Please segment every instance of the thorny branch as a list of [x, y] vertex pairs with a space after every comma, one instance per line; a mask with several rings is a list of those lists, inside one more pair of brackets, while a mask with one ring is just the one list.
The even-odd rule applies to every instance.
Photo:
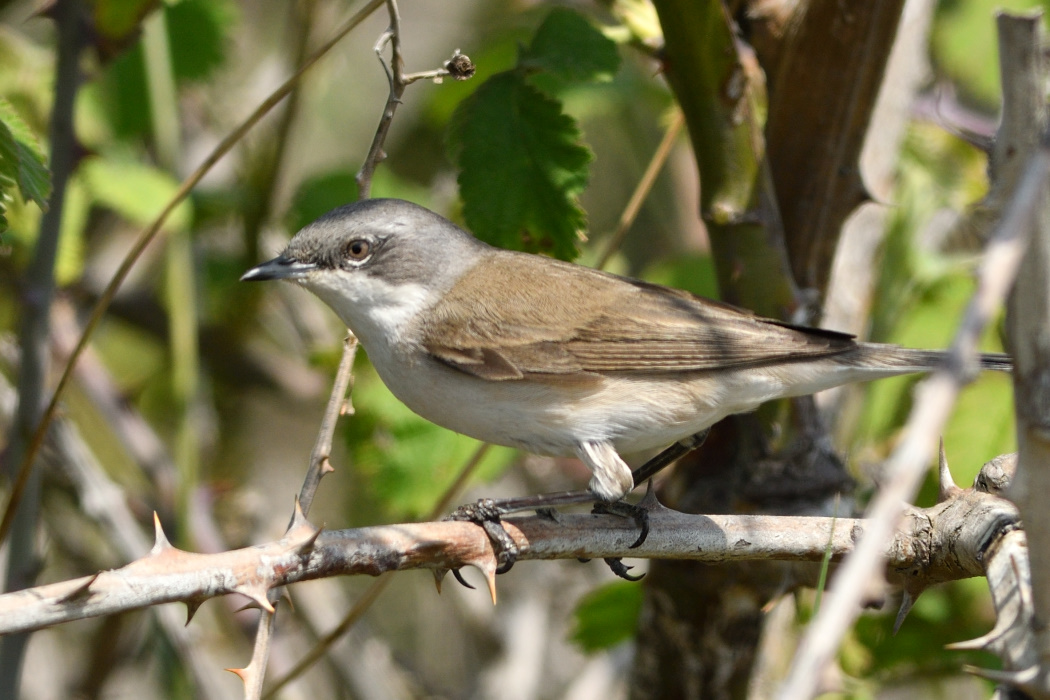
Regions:
[[[157, 543], [146, 557], [113, 571], [0, 596], [0, 634], [33, 629], [170, 602], [198, 603], [208, 598], [231, 593], [243, 594], [264, 609], [271, 608], [266, 595], [274, 588], [297, 582], [338, 575], [366, 574], [375, 576], [389, 571], [420, 568], [439, 570], [472, 565], [484, 573], [495, 596], [495, 560], [489, 540], [482, 530], [467, 522], [430, 522], [322, 532], [306, 521], [300, 513], [282, 540], [219, 554], [200, 554], [174, 549], [158, 526]], [[700, 516], [671, 511], [656, 505], [652, 513], [650, 537], [639, 548], [629, 549], [637, 534], [631, 522], [615, 516], [574, 515], [515, 517], [504, 521], [521, 550], [521, 560], [615, 557], [670, 558], [714, 562], [762, 558], [819, 563], [830, 548], [833, 561], [842, 559], [872, 524], [864, 520], [771, 516]], [[909, 511], [911, 517], [883, 551], [891, 578], [920, 578], [929, 583], [981, 575], [982, 548], [996, 543], [998, 534], [1017, 527], [1016, 509], [1006, 500], [968, 488], [935, 508]], [[970, 531], [960, 538], [961, 524]]]
[[1050, 181], [1050, 144], [1045, 141], [1028, 159], [1024, 174], [991, 238], [977, 273], [977, 286], [951, 348], [949, 364], [920, 385], [916, 392], [916, 402], [899, 445], [886, 464], [887, 481], [869, 510], [870, 522], [865, 538], [834, 578], [824, 606], [807, 630], [787, 680], [778, 697], [786, 700], [812, 697], [822, 670], [831, 658], [845, 633], [859, 613], [864, 583], [876, 575], [888, 540], [907, 502], [914, 497], [937, 435], [941, 433], [960, 389], [972, 378], [978, 340], [983, 329], [1005, 301], [1027, 247], [1035, 211]]

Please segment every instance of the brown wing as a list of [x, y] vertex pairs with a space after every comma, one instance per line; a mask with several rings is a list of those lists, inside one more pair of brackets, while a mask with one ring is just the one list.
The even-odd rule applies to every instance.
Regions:
[[461, 278], [431, 312], [423, 331], [423, 346], [434, 358], [463, 371], [491, 380], [518, 380], [527, 374], [574, 376], [582, 380], [606, 373], [655, 373], [710, 370], [826, 356], [843, 352], [855, 346], [850, 336], [825, 330], [793, 327], [687, 293], [532, 256], [499, 251]]

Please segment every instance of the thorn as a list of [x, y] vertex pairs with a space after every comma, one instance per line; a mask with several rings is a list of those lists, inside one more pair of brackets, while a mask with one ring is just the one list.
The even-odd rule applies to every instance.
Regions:
[[440, 595], [442, 590], [442, 583], [449, 570], [444, 568], [433, 569], [432, 572], [437, 593]]
[[314, 549], [316, 542], [323, 530], [323, 528], [317, 528], [311, 533], [301, 542], [296, 545], [298, 554], [304, 557], [308, 556]]
[[169, 550], [174, 549], [164, 532], [158, 513], [154, 510], [155, 539], [155, 543], [149, 554], [151, 556], [155, 556]]
[[494, 556], [483, 558], [468, 563], [477, 569], [484, 575], [493, 604], [495, 606], [497, 602], [496, 581], [497, 562]]
[[287, 587], [282, 587], [281, 592], [279, 600], [286, 603], [290, 611], [294, 613], [295, 609], [294, 602]]
[[[275, 612], [275, 608], [269, 600], [267, 596], [267, 589], [262, 585], [257, 587], [240, 587], [233, 589], [233, 592], [238, 593], [247, 597], [253, 601], [261, 609], [271, 614]], [[253, 607], [251, 604], [242, 609], [247, 609]]]
[[202, 604], [207, 599], [203, 598], [195, 598], [185, 601], [187, 608], [187, 615], [185, 625], [188, 626], [191, 622]]
[[293, 539], [300, 536], [300, 531], [305, 530], [305, 534], [300, 541], [293, 544], [300, 555], [305, 556], [309, 555], [323, 529], [317, 527], [310, 523], [303, 511], [298, 496], [295, 500], [295, 507], [292, 521], [285, 533], [285, 537]]
[[497, 595], [495, 573], [495, 568], [482, 571], [485, 575], [493, 606], [497, 605]]
[[321, 468], [321, 474], [324, 475], [334, 472], [335, 468], [331, 464], [328, 458], [326, 457], [322, 459]]
[[647, 481], [646, 492], [642, 499], [638, 502], [638, 506], [646, 510], [652, 510], [658, 507], [662, 507], [657, 498], [652, 478]]
[[939, 493], [938, 502], [944, 502], [955, 496], [963, 490], [956, 485], [953, 479], [949, 468], [945, 450], [943, 437], [941, 436], [939, 446]]
[[91, 595], [90, 587], [98, 578], [102, 572], [98, 572], [91, 576], [83, 583], [79, 585], [70, 592], [59, 598], [57, 602], [62, 603], [71, 603], [78, 600], [85, 599]]
[[991, 650], [998, 645], [1000, 639], [1010, 626], [1010, 622], [1006, 622], [1004, 618], [1001, 617], [996, 620], [996, 623], [990, 631], [974, 639], [951, 643], [944, 647], [949, 650]]
[[969, 665], [964, 665], [963, 670], [974, 675], [999, 683], [1006, 684], [1024, 690], [1034, 689], [1034, 683], [1038, 680], [1039, 670], [1037, 664], [1018, 671], [1006, 671], [981, 668]]
[[304, 525], [310, 526], [310, 525], [302, 509], [300, 500], [298, 494], [294, 499], [294, 507], [293, 518], [285, 534]]
[[895, 637], [898, 632], [917, 599], [919, 594], [912, 596], [910, 591], [904, 589], [902, 596], [900, 607], [894, 623], [893, 634]]
[[996, 641], [987, 634], [973, 639], [950, 643], [945, 645], [945, 650], [962, 651], [978, 651], [985, 650]]
[[247, 684], [250, 673], [248, 668], [237, 669], [233, 668], [227, 668], [223, 669], [237, 676], [241, 679], [243, 683]]

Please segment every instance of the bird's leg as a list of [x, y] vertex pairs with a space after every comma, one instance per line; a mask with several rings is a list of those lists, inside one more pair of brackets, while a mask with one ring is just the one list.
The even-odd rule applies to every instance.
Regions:
[[[579, 490], [505, 499], [482, 499], [474, 503], [461, 506], [442, 519], [448, 521], [464, 521], [473, 522], [484, 528], [492, 543], [498, 564], [497, 573], [508, 572], [517, 559], [518, 547], [500, 523], [502, 516], [530, 510], [537, 511], [562, 506], [597, 502], [594, 511], [634, 518], [642, 533], [631, 548], [636, 548], [644, 542], [649, 532], [648, 509], [642, 505], [635, 505], [620, 501], [609, 503], [601, 501], [590, 490]], [[703, 444], [709, 432], [705, 430], [675, 443], [652, 458], [632, 472], [633, 484], [637, 486], [648, 480], [671, 463]], [[631, 580], [637, 580], [628, 574], [619, 559], [606, 560], [616, 575]], [[460, 581], [458, 572], [454, 572]]]
[[[632, 476], [635, 487], [649, 480], [664, 468], [703, 444], [709, 433], [709, 428], [673, 444], [633, 471]], [[633, 504], [622, 501], [611, 503], [597, 502], [591, 512], [606, 513], [633, 518], [640, 530], [640, 534], [630, 548], [636, 548], [642, 545], [648, 537], [649, 529], [649, 511], [651, 504], [647, 503], [651, 497], [655, 503], [655, 497], [652, 493], [650, 480], [650, 489], [645, 498], [638, 504]], [[628, 573], [630, 568], [623, 565], [621, 557], [605, 558], [605, 562], [618, 577], [632, 581], [640, 580], [644, 576], [634, 576]]]

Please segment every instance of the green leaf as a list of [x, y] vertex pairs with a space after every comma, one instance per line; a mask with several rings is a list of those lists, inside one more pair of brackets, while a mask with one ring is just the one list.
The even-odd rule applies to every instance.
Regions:
[[143, 19], [160, 4], [159, 0], [96, 0], [93, 4], [93, 10], [94, 30], [110, 44], [120, 45], [137, 37]]
[[[5, 190], [16, 185], [24, 201], [34, 201], [42, 209], [46, 210], [51, 191], [50, 174], [46, 166], [44, 154], [31, 130], [19, 116], [12, 106], [4, 99], [0, 97], [0, 190]], [[0, 218], [5, 208], [0, 199]], [[6, 219], [2, 226], [6, 229]]]
[[570, 638], [585, 651], [591, 653], [609, 648], [633, 636], [636, 630], [643, 599], [643, 588], [638, 583], [623, 581], [616, 581], [596, 589], [582, 598], [574, 611], [574, 625]]
[[1046, 3], [1039, 0], [969, 0], [965, 2], [938, 2], [930, 39], [931, 52], [937, 64], [937, 69], [948, 74], [948, 78], [971, 98], [977, 100], [986, 111], [993, 113], [998, 109], [1000, 98], [1000, 81], [997, 38], [994, 17], [996, 12], [1025, 12], [1046, 7]]
[[[384, 519], [420, 518], [432, 509], [438, 497], [445, 491], [481, 443], [435, 425], [416, 415], [392, 395], [371, 368], [363, 366], [355, 372], [354, 402], [355, 410], [354, 420], [345, 422], [343, 429], [354, 465], [367, 485], [367, 500], [360, 506], [378, 510]], [[474, 474], [475, 481], [493, 479], [514, 459], [515, 451], [509, 448], [491, 447]], [[357, 507], [354, 511], [355, 516], [371, 519], [377, 516]]]
[[[230, 33], [237, 17], [236, 10], [230, 1], [184, 0], [175, 5], [163, 8], [171, 53], [172, 70], [179, 87], [188, 82], [200, 81], [210, 76], [225, 60]], [[98, 91], [97, 102], [119, 136], [145, 136], [152, 132], [151, 107], [147, 87], [147, 78], [141, 41], [136, 39], [127, 51], [123, 51], [108, 63], [97, 86], [87, 85]]]
[[90, 198], [83, 184], [83, 178], [75, 173], [67, 185], [64, 197], [59, 242], [55, 264], [55, 278], [58, 285], [65, 286], [77, 281], [83, 273], [85, 254], [85, 232], [91, 205]]
[[[118, 161], [100, 157], [91, 157], [82, 162], [81, 169], [88, 192], [95, 201], [113, 210], [131, 222], [143, 226], [150, 224], [174, 196], [178, 188], [178, 182], [168, 174], [155, 168], [139, 163], [127, 161]], [[183, 201], [168, 218], [164, 228], [168, 230], [183, 230], [189, 227], [192, 217], [192, 209], [188, 201]]]
[[588, 166], [594, 155], [580, 140], [580, 132], [574, 120], [563, 112], [561, 103], [530, 86], [519, 72], [506, 72], [492, 77], [457, 108], [450, 123], [449, 150], [460, 171], [458, 179], [467, 226], [481, 239], [501, 247], [535, 252], [546, 251], [562, 259], [572, 259], [577, 253], [576, 243], [586, 224], [586, 218], [576, 199], [588, 181]]
[[332, 209], [355, 201], [359, 195], [354, 172], [340, 170], [327, 173], [309, 178], [303, 181], [294, 195], [286, 217], [287, 226], [290, 231], [297, 231]]
[[227, 0], [184, 0], [165, 8], [173, 73], [179, 81], [199, 81], [207, 78], [225, 62], [231, 32], [237, 20], [237, 7]]
[[556, 8], [549, 13], [537, 31], [528, 48], [522, 53], [520, 65], [528, 70], [534, 68], [549, 72], [564, 80], [581, 81], [610, 80], [620, 66], [620, 56], [616, 45], [579, 13], [565, 8]]

